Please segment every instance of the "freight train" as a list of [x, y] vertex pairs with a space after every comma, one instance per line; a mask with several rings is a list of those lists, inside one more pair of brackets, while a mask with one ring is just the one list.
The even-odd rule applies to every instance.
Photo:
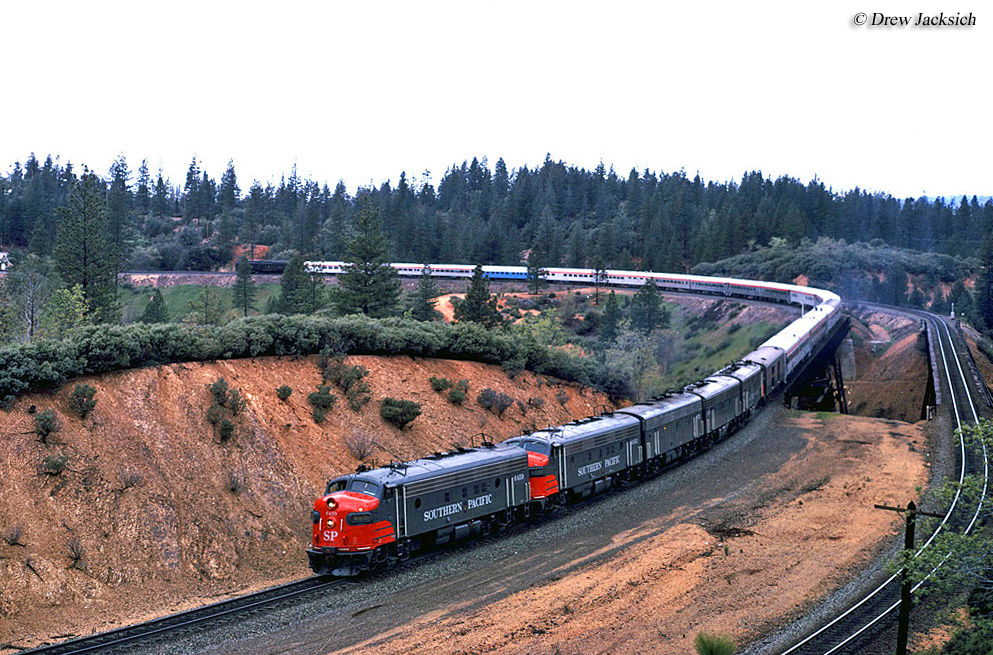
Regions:
[[[721, 440], [740, 427], [769, 396], [789, 381], [840, 319], [840, 298], [831, 292], [792, 285], [723, 278], [630, 271], [594, 271], [590, 269], [551, 268], [545, 273], [548, 281], [633, 287], [651, 280], [664, 290], [798, 304], [803, 315], [736, 363], [674, 393], [608, 413], [514, 437], [499, 444], [490, 443], [332, 478], [312, 509], [312, 544], [307, 550], [310, 568], [318, 575], [352, 576], [405, 559], [418, 551], [501, 530], [515, 522], [584, 497], [648, 476]], [[428, 266], [431, 276], [471, 278], [472, 266], [439, 264]], [[526, 279], [525, 267], [486, 266], [483, 273], [493, 279]], [[341, 274], [343, 262], [306, 262], [311, 273]], [[391, 264], [401, 276], [420, 276], [425, 265]]]

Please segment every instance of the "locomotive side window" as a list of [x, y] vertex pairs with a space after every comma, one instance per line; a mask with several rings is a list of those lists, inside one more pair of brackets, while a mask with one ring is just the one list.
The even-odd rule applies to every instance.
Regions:
[[348, 480], [343, 478], [341, 479], [333, 480], [329, 481], [326, 489], [325, 494], [329, 494], [334, 492], [341, 491], [345, 490]]
[[499, 477], [494, 480], [494, 484], [495, 488], [499, 488], [500, 486], [501, 481]]
[[420, 497], [416, 498], [414, 503], [415, 509], [420, 509], [422, 502]]

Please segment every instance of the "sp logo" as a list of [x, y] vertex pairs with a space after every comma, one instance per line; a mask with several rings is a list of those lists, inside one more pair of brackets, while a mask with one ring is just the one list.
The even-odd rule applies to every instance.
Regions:
[[328, 530], [323, 532], [323, 539], [326, 541], [333, 541], [337, 539], [339, 533], [336, 531], [332, 531]]

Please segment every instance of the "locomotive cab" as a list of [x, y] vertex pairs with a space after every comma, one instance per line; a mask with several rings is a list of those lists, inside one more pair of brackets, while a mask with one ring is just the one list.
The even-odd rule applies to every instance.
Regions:
[[515, 445], [527, 451], [530, 495], [532, 501], [542, 501], [558, 493], [559, 489], [552, 453], [552, 444], [544, 440], [523, 437], [508, 440], [506, 443]]
[[312, 522], [312, 545], [307, 551], [311, 568], [318, 574], [353, 575], [370, 568], [378, 559], [377, 554], [386, 554], [380, 547], [395, 541], [394, 529], [381, 507], [386, 491], [380, 482], [355, 476], [345, 476], [329, 481], [324, 495], [316, 500], [311, 514]]

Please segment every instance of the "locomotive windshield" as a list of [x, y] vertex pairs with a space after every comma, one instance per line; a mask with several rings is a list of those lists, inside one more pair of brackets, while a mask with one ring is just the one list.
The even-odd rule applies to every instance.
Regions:
[[551, 454], [551, 450], [550, 446], [547, 442], [532, 440], [523, 440], [515, 442], [518, 446], [529, 452], [533, 452], [542, 454], [548, 456]]
[[347, 478], [340, 478], [329, 481], [326, 488], [325, 495], [335, 492], [345, 490], [348, 481]]
[[375, 497], [379, 497], [379, 485], [373, 482], [357, 479], [351, 479], [348, 484], [348, 491], [351, 491], [368, 495]]

